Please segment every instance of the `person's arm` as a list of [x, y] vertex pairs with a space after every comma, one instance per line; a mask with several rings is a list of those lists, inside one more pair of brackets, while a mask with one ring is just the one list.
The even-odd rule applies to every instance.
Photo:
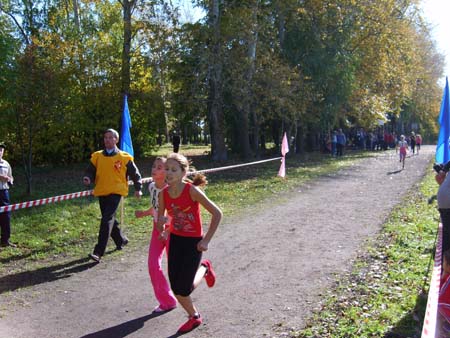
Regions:
[[214, 235], [223, 216], [221, 209], [213, 202], [207, 197], [203, 191], [193, 185], [190, 190], [190, 195], [193, 200], [198, 202], [211, 214], [211, 218], [208, 230], [207, 231], [202, 240], [198, 243], [197, 248], [200, 251], [207, 251], [210, 241]]
[[87, 168], [85, 170], [83, 179], [83, 183], [87, 186], [94, 182], [95, 180], [96, 172], [96, 168], [91, 161], [89, 164]]
[[155, 211], [153, 207], [151, 206], [149, 209], [145, 210], [136, 210], [135, 213], [135, 217], [137, 218], [141, 218], [147, 216], [155, 216]]
[[9, 183], [11, 186], [13, 183], [12, 170], [10, 165], [8, 163], [7, 167], [8, 167], [7, 173], [4, 175], [0, 174], [0, 181], [7, 183]]
[[0, 181], [2, 181], [6, 183], [8, 182], [11, 183], [11, 179], [13, 178], [8, 175], [4, 175], [0, 174]]
[[167, 218], [166, 220], [165, 213], [165, 204], [163, 194], [161, 191], [158, 197], [158, 203], [157, 220], [156, 227], [159, 232], [163, 232], [165, 229], [165, 225]]
[[436, 174], [435, 178], [436, 182], [440, 185], [444, 182], [445, 179], [447, 174], [445, 174], [447, 173], [441, 170], [440, 172]]
[[8, 182], [11, 187], [14, 183], [14, 179], [12, 173], [12, 169], [10, 165], [9, 164], [8, 173]]
[[134, 184], [135, 194], [136, 197], [139, 198], [142, 196], [141, 187], [142, 189], [141, 176], [141, 175], [137, 167], [134, 162], [131, 159], [127, 164], [127, 177], [130, 177]]

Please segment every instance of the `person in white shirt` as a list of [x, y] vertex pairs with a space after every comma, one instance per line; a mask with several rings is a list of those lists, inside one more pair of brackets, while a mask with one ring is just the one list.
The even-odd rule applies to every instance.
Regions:
[[[13, 182], [12, 170], [10, 164], [2, 158], [6, 149], [6, 145], [4, 143], [0, 143], [0, 206], [7, 206], [10, 204], [9, 189]], [[1, 231], [0, 246], [3, 247], [16, 247], [16, 245], [10, 242], [10, 238], [11, 232], [10, 225], [11, 211], [0, 213], [0, 227]]]

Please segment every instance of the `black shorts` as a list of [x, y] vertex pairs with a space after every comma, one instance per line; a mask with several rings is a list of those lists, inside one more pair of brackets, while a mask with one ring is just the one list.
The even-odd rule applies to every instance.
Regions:
[[197, 244], [203, 237], [187, 237], [171, 234], [170, 238], [168, 258], [168, 271], [171, 288], [174, 294], [186, 297], [190, 295], [193, 290], [193, 284], [195, 276], [200, 264], [203, 253], [197, 250]]

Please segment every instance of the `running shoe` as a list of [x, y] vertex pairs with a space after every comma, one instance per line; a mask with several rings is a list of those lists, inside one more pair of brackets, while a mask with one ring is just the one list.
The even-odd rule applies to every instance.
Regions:
[[98, 255], [94, 253], [90, 253], [89, 255], [89, 259], [90, 258], [94, 261], [98, 263], [99, 263], [101, 258], [100, 255]]
[[202, 321], [200, 314], [197, 314], [192, 317], [189, 318], [187, 322], [186, 322], [178, 329], [177, 333], [179, 334], [183, 334], [191, 331], [200, 325], [201, 325]]
[[216, 279], [216, 275], [212, 266], [212, 263], [208, 260], [203, 260], [201, 264], [207, 268], [207, 270], [204, 276], [208, 287], [213, 287], [215, 283]]
[[162, 305], [158, 305], [157, 308], [156, 306], [152, 312], [153, 313], [163, 313], [168, 312], [176, 308], [176, 306], [171, 307], [167, 308], [164, 308], [160, 306]]

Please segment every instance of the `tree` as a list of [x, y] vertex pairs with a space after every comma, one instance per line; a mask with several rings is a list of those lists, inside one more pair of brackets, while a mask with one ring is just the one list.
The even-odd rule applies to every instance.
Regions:
[[223, 100], [222, 91], [223, 87], [222, 68], [223, 64], [221, 48], [221, 0], [211, 0], [208, 10], [208, 23], [211, 34], [209, 42], [209, 58], [208, 79], [209, 84], [208, 107], [208, 112], [211, 141], [211, 153], [213, 161], [223, 161], [227, 159], [227, 150], [225, 144], [224, 128], [223, 105]]

